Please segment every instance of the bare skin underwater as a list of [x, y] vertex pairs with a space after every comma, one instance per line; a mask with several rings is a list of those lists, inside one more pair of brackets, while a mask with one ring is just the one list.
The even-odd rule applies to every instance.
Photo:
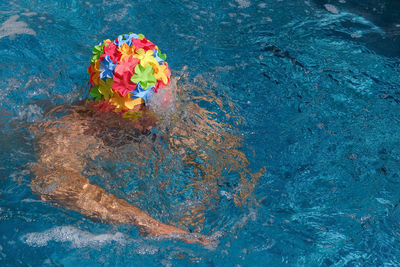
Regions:
[[[51, 201], [81, 213], [87, 217], [118, 224], [133, 224], [137, 226], [140, 233], [147, 236], [155, 236], [175, 234], [181, 234], [180, 238], [186, 242], [200, 242], [204, 244], [210, 244], [205, 237], [191, 239], [184, 236], [187, 232], [176, 227], [162, 223], [150, 216], [142, 210], [122, 199], [105, 191], [102, 187], [90, 183], [89, 179], [81, 174], [86, 167], [87, 161], [84, 157], [88, 155], [93, 158], [102, 153], [109, 153], [106, 146], [101, 138], [96, 137], [93, 131], [99, 130], [99, 126], [93, 128], [93, 121], [89, 115], [81, 116], [82, 108], [78, 108], [71, 113], [57, 120], [46, 123], [45, 131], [37, 138], [40, 149], [39, 158], [33, 169], [35, 177], [31, 184], [32, 190], [38, 194], [42, 200]], [[127, 120], [119, 120], [118, 123], [131, 123]], [[148, 124], [150, 120], [146, 119], [143, 125]], [[132, 125], [125, 125], [125, 127], [135, 127]]]
[[[98, 116], [96, 111], [83, 105], [70, 108], [68, 115], [40, 123], [36, 128], [39, 150], [38, 159], [33, 168], [34, 178], [31, 183], [31, 188], [43, 200], [52, 202], [78, 212], [90, 218], [116, 224], [132, 224], [137, 226], [140, 233], [145, 236], [164, 236], [171, 235], [189, 243], [199, 242], [205, 245], [213, 243], [203, 235], [190, 235], [185, 231], [177, 227], [163, 223], [151, 217], [144, 211], [127, 201], [107, 192], [104, 188], [92, 183], [82, 174], [88, 165], [88, 159], [94, 159], [100, 155], [107, 155], [113, 153], [112, 146], [123, 137], [119, 133], [128, 132], [135, 132], [144, 133], [158, 122], [154, 116], [144, 116], [133, 123], [129, 120], [121, 118], [118, 114], [111, 112]], [[235, 196], [235, 203], [239, 205], [247, 199], [254, 189], [260, 174], [252, 175], [246, 168], [248, 162], [244, 155], [237, 149], [240, 145], [240, 139], [223, 131], [223, 126], [210, 119], [209, 113], [195, 104], [190, 108], [200, 114], [201, 120], [195, 121], [193, 125], [187, 125], [188, 121], [180, 121], [171, 132], [182, 137], [169, 140], [171, 150], [178, 151], [185, 147], [195, 150], [196, 154], [206, 162], [201, 166], [189, 157], [184, 158], [185, 164], [196, 166], [202, 176], [202, 180], [195, 179], [209, 188], [210, 195], [206, 197], [204, 204], [197, 207], [189, 207], [194, 211], [199, 212], [194, 217], [204, 216], [203, 208], [210, 204], [209, 199], [218, 197], [218, 179], [222, 179], [221, 170], [226, 166], [239, 172], [241, 176], [242, 190], [241, 195]], [[221, 151], [220, 160], [215, 158], [210, 159], [201, 147], [205, 139], [212, 146], [217, 146], [212, 150]], [[118, 133], [109, 140], [110, 136], [105, 138], [103, 133], [109, 129], [117, 129]], [[145, 109], [144, 105], [136, 108]], [[246, 178], [246, 174], [250, 176], [250, 180]], [[225, 157], [230, 153], [232, 157]], [[197, 227], [198, 233], [202, 229]]]

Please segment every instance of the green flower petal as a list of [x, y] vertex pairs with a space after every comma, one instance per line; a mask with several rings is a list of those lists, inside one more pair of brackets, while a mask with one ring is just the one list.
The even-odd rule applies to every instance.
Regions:
[[162, 54], [160, 50], [158, 50], [158, 55], [161, 59], [165, 61], [167, 57], [166, 58], [166, 54]]
[[110, 43], [103, 42], [103, 44], [94, 46], [92, 50], [93, 55], [91, 59], [91, 61], [92, 63], [99, 59], [99, 58], [103, 52], [103, 48], [104, 46], [108, 46], [109, 44]]
[[94, 86], [96, 87], [91, 88], [90, 92], [90, 96], [94, 98], [96, 100], [94, 101], [98, 101], [102, 100], [103, 96], [99, 91], [98, 88], [99, 90], [98, 86]]
[[155, 72], [154, 71], [151, 65], [150, 65], [145, 68], [138, 64], [135, 68], [135, 74], [131, 77], [131, 81], [136, 84], [140, 83], [141, 87], [145, 90], [149, 88], [150, 86], [154, 86], [155, 85], [157, 81], [153, 74]]
[[103, 50], [102, 46], [98, 45], [97, 45], [95, 46], [94, 46], [92, 50], [93, 56], [92, 55], [91, 61], [92, 63], [96, 61], [100, 56], [103, 52]]

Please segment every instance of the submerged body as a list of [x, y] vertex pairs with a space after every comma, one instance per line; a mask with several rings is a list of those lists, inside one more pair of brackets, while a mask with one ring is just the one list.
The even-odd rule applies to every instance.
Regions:
[[[38, 160], [33, 169], [35, 176], [31, 186], [33, 191], [37, 193], [42, 200], [50, 201], [76, 211], [90, 218], [117, 224], [135, 224], [142, 235], [155, 236], [177, 234], [179, 238], [187, 242], [198, 242], [209, 244], [209, 240], [202, 236], [188, 237], [187, 232], [177, 227], [165, 224], [153, 218], [138, 207], [94, 184], [85, 175], [85, 170], [92, 167], [89, 163], [98, 157], [107, 158], [119, 158], [114, 154], [121, 148], [126, 148], [129, 144], [127, 157], [131, 157], [133, 162], [141, 158], [136, 153], [137, 147], [144, 146], [146, 150], [153, 150], [155, 145], [150, 143], [155, 135], [150, 129], [155, 126], [159, 128], [168, 128], [169, 132], [162, 137], [168, 144], [168, 153], [179, 154], [186, 166], [193, 166], [196, 177], [190, 185], [196, 188], [207, 188], [207, 195], [198, 203], [188, 208], [191, 218], [180, 218], [181, 225], [193, 225], [196, 232], [200, 232], [204, 223], [204, 211], [207, 206], [213, 205], [212, 199], [218, 199], [218, 184], [224, 179], [223, 171], [227, 168], [240, 174], [241, 192], [234, 197], [237, 205], [247, 200], [257, 182], [258, 175], [251, 174], [246, 168], [248, 162], [243, 153], [238, 150], [241, 139], [228, 132], [229, 127], [212, 120], [212, 113], [191, 102], [187, 103], [178, 102], [174, 107], [178, 110], [171, 119], [168, 126], [162, 125], [166, 120], [157, 121], [159, 116], [147, 110], [145, 106], [137, 107], [143, 113], [133, 122], [113, 112], [99, 112], [94, 106], [86, 105], [70, 107], [67, 112], [64, 108], [55, 109], [54, 113], [68, 114], [50, 120], [39, 125], [38, 132], [39, 155]], [[141, 144], [143, 137], [150, 141], [149, 147]], [[201, 99], [218, 103], [218, 99], [209, 99], [205, 96]], [[200, 158], [204, 164], [195, 159]], [[252, 180], [246, 179], [249, 174]], [[184, 151], [191, 151], [187, 155]], [[146, 159], [142, 163], [146, 166]]]
[[[76, 211], [90, 218], [120, 224], [133, 224], [137, 226], [140, 233], [144, 235], [154, 236], [174, 234], [184, 234], [188, 232], [175, 227], [159, 222], [140, 209], [115, 195], [108, 193], [101, 187], [91, 183], [89, 179], [82, 174], [88, 164], [88, 158], [93, 159], [100, 155], [111, 156], [113, 148], [122, 146], [131, 143], [139, 142], [140, 136], [149, 134], [151, 129], [157, 122], [157, 117], [143, 105], [137, 105], [133, 111], [138, 112], [139, 118], [132, 120], [122, 118], [119, 114], [112, 112], [103, 112], [97, 105], [84, 104], [68, 108], [68, 115], [43, 123], [39, 128], [44, 131], [38, 136], [39, 151], [39, 158], [33, 169], [35, 177], [31, 184], [32, 190], [39, 195], [42, 200], [50, 201]], [[188, 243], [198, 241], [204, 244], [209, 243], [203, 238], [188, 239], [183, 236], [179, 237]], [[169, 86], [168, 91], [173, 93], [176, 87]], [[171, 85], [176, 86], [175, 81]], [[57, 112], [57, 108], [52, 112]]]
[[[87, 166], [87, 157], [94, 158], [99, 155], [109, 153], [109, 148], [117, 143], [123, 137], [125, 142], [133, 141], [122, 134], [130, 131], [133, 136], [144, 132], [155, 121], [150, 118], [142, 120], [142, 129], [136, 128], [134, 124], [122, 119], [113, 121], [111, 125], [98, 125], [99, 120], [93, 120], [94, 113], [88, 109], [80, 107], [74, 107], [71, 113], [56, 120], [47, 123], [46, 131], [42, 133], [38, 139], [40, 150], [39, 159], [34, 168], [35, 179], [32, 183], [32, 190], [39, 194], [42, 200], [50, 200], [90, 217], [114, 223], [133, 224], [137, 225], [141, 233], [153, 236], [174, 233], [184, 233], [186, 232], [175, 227], [166, 225], [154, 219], [141, 210], [126, 201], [108, 193], [101, 187], [90, 183], [89, 179], [81, 174]], [[117, 127], [121, 134], [104, 136], [104, 127]]]

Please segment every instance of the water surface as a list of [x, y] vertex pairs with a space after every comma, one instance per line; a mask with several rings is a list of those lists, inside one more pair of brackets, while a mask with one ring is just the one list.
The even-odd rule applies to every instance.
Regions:
[[[1, 59], [0, 124], [0, 261], [3, 265], [78, 265], [181, 265], [300, 266], [391, 266], [400, 264], [400, 209], [399, 132], [400, 96], [400, 12], [397, 1], [298, 1], [279, 0], [257, 1], [244, 0], [230, 1], [106, 1], [93, 3], [80, 1], [18, 1], [0, 2], [0, 55]], [[178, 119], [169, 121], [159, 130], [166, 135], [173, 134], [173, 129], [180, 129], [197, 138], [196, 154], [188, 144], [182, 150], [193, 157], [176, 156], [161, 138], [154, 142], [145, 138], [143, 142], [153, 149], [135, 150], [150, 159], [146, 166], [119, 156], [108, 166], [98, 158], [90, 162], [95, 168], [84, 173], [95, 183], [136, 204], [156, 218], [191, 231], [206, 234], [219, 242], [215, 248], [186, 244], [179, 241], [142, 238], [133, 226], [105, 224], [89, 220], [80, 214], [39, 200], [28, 187], [32, 178], [31, 166], [37, 159], [38, 148], [33, 127], [49, 118], [46, 113], [57, 105], [74, 103], [86, 96], [88, 76], [86, 72], [93, 44], [129, 31], [144, 34], [168, 54], [167, 60], [176, 75], [182, 76], [180, 87], [183, 92], [178, 102]], [[202, 123], [211, 121], [220, 123], [205, 132]], [[204, 152], [208, 157], [196, 156]]]

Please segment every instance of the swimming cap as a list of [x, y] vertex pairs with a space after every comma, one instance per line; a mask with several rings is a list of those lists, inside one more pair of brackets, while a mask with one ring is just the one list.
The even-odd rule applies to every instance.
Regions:
[[140, 34], [129, 33], [120, 35], [113, 41], [107, 39], [92, 48], [93, 54], [90, 65], [88, 69], [90, 76], [89, 82], [91, 86], [89, 94], [94, 101], [106, 103], [110, 105], [114, 111], [123, 113], [132, 109], [139, 104], [146, 104], [153, 93], [157, 93], [157, 91], [170, 83], [170, 71], [166, 59], [166, 55], [161, 53], [157, 46]]

